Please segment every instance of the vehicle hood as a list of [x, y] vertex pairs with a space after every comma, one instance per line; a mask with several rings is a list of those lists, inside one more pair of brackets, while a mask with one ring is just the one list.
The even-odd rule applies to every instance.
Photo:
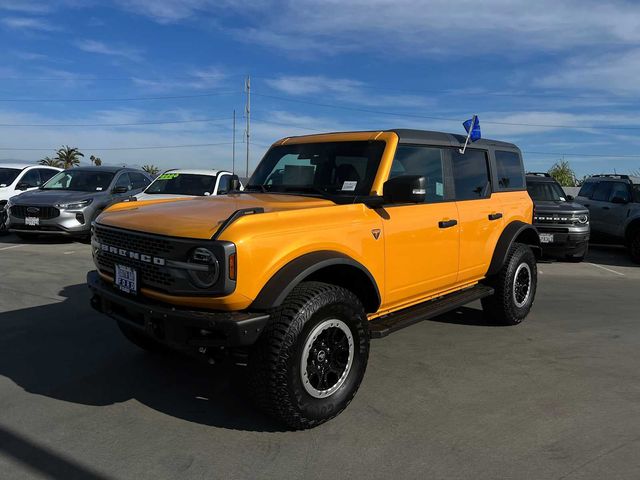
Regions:
[[126, 229], [176, 237], [195, 238], [210, 238], [214, 235], [221, 223], [237, 210], [249, 208], [263, 208], [265, 213], [308, 208], [313, 208], [336, 205], [329, 200], [294, 195], [252, 193], [250, 194], [241, 194], [158, 201], [141, 201], [120, 203], [113, 206], [103, 213], [97, 220], [100, 224]]
[[564, 213], [569, 214], [579, 214], [588, 213], [588, 209], [582, 205], [574, 202], [560, 201], [534, 201], [534, 209], [535, 213], [551, 213], [560, 214]]
[[99, 196], [106, 195], [106, 193], [96, 192], [89, 192], [45, 190], [35, 190], [22, 193], [12, 198], [12, 203], [19, 205], [37, 205], [52, 206], [60, 203], [79, 202], [88, 199], [93, 199]]

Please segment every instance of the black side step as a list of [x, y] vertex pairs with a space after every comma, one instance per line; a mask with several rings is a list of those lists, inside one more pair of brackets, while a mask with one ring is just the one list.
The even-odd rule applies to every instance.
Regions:
[[432, 300], [377, 318], [369, 322], [370, 338], [382, 338], [396, 331], [424, 320], [432, 318], [450, 311], [476, 300], [492, 295], [494, 292], [493, 288], [479, 284], [478, 285]]

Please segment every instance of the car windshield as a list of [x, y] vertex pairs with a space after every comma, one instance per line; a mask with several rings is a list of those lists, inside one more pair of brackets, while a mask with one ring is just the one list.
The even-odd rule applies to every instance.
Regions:
[[106, 191], [109, 187], [114, 176], [112, 172], [107, 172], [70, 169], [60, 172], [49, 180], [41, 189], [46, 190], [58, 190], [81, 191], [89, 192]]
[[6, 168], [0, 167], [0, 187], [5, 187], [13, 183], [19, 174], [21, 170], [13, 168]]
[[554, 182], [535, 182], [528, 181], [527, 186], [528, 193], [534, 201], [566, 201], [566, 195], [560, 186]]
[[385, 146], [384, 141], [352, 141], [348, 142], [330, 142], [284, 145], [271, 148], [258, 166], [245, 190], [258, 190], [266, 192], [275, 192], [325, 196], [344, 195], [352, 196], [359, 195], [369, 195]]
[[202, 196], [212, 194], [214, 190], [217, 176], [216, 175], [194, 174], [190, 174], [175, 172], [168, 172], [161, 175], [145, 190], [144, 194], [170, 194], [179, 195]]

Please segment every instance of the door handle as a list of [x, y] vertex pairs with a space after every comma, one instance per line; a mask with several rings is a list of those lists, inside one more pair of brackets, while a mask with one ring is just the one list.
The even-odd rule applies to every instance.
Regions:
[[452, 220], [442, 221], [439, 222], [439, 228], [443, 229], [452, 227], [457, 225], [457, 220], [453, 219]]
[[503, 216], [503, 214], [498, 212], [499, 213], [492, 213], [488, 215], [488, 219], [491, 221], [497, 220], [502, 218]]

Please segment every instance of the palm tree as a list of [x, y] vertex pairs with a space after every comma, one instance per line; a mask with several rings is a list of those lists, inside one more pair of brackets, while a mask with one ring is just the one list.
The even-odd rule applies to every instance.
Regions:
[[67, 169], [79, 165], [80, 161], [79, 157], [84, 157], [84, 153], [80, 152], [78, 148], [74, 147], [70, 148], [71, 147], [65, 145], [59, 149], [56, 153], [55, 159], [61, 162], [63, 168]]
[[96, 166], [100, 166], [102, 165], [102, 161], [100, 158], [93, 155], [90, 156], [90, 161]]
[[144, 165], [141, 169], [151, 175], [155, 175], [159, 173], [159, 168], [154, 165]]
[[40, 165], [51, 166], [55, 167], [60, 168], [62, 167], [62, 163], [57, 159], [51, 158], [48, 156], [43, 157], [39, 162]]

